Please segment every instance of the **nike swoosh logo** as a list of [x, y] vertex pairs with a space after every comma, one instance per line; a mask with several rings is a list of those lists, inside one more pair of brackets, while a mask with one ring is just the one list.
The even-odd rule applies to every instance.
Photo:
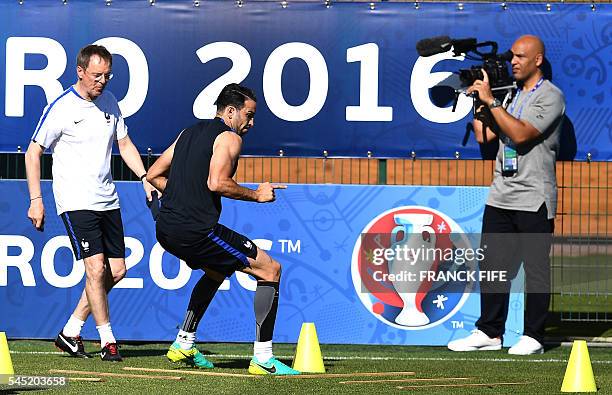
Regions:
[[74, 345], [74, 346], [71, 344], [62, 336], [62, 340], [73, 352], [77, 352], [78, 350], [78, 345]]
[[102, 353], [101, 351], [101, 358], [106, 358], [104, 357], [108, 354], [105, 352]]
[[268, 368], [265, 366], [257, 363], [257, 367], [258, 366], [263, 369], [269, 373], [273, 374], [276, 373], [276, 367], [274, 365], [270, 368]]
[[74, 123], [75, 125], [83, 121], [85, 119], [80, 119], [82, 120], [74, 121]]

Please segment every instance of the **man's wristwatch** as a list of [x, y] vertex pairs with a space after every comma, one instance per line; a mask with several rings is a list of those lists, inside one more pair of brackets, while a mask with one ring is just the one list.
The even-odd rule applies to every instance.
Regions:
[[502, 105], [502, 103], [499, 99], [495, 98], [494, 99], [488, 106], [491, 110], [492, 109], [503, 106]]

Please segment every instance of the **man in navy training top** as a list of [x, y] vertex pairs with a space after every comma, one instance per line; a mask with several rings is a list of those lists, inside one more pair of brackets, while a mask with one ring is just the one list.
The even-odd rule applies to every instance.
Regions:
[[217, 110], [215, 119], [202, 121], [182, 131], [178, 138], [160, 157], [149, 170], [147, 180], [164, 194], [156, 225], [157, 239], [165, 250], [185, 261], [190, 268], [203, 270], [204, 274], [194, 287], [183, 324], [174, 342], [166, 355], [172, 362], [182, 362], [201, 368], [213, 368], [212, 364], [194, 346], [197, 327], [222, 282], [238, 270], [257, 278], [254, 304], [256, 323], [256, 340], [254, 344], [254, 354], [248, 369], [251, 374], [295, 375], [300, 373], [276, 359], [272, 351], [272, 339], [278, 305], [279, 285], [281, 270], [280, 264], [259, 248], [248, 238], [218, 223], [221, 212], [221, 197], [263, 203], [275, 201], [275, 189], [286, 187], [265, 182], [255, 190], [238, 185], [233, 179], [241, 151], [243, 137], [253, 125], [256, 108], [256, 98], [251, 90], [237, 84], [229, 84], [223, 88], [216, 101]]

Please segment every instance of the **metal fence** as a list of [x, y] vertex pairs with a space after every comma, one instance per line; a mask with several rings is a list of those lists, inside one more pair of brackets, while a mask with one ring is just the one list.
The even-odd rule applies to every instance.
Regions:
[[[612, 254], [611, 177], [611, 162], [595, 162], [585, 161], [557, 162], [557, 174], [559, 197], [552, 253], [552, 274], [553, 294], [551, 310], [559, 314], [561, 321], [611, 322], [612, 318], [611, 290], [612, 286], [612, 264], [609, 258]], [[342, 184], [456, 186], [489, 186], [492, 180], [494, 162], [489, 160], [439, 159], [420, 159], [414, 155], [407, 159], [354, 158], [298, 158], [282, 156], [282, 151], [278, 157], [242, 157], [236, 175], [237, 182], [261, 182], [323, 184], [327, 183]], [[24, 153], [0, 154], [0, 179], [25, 179]], [[119, 156], [113, 156], [112, 169], [115, 180], [137, 180], [136, 176], [124, 164]], [[45, 153], [42, 162], [42, 179], [51, 179], [51, 157]], [[148, 168], [157, 157], [149, 154], [141, 157]]]

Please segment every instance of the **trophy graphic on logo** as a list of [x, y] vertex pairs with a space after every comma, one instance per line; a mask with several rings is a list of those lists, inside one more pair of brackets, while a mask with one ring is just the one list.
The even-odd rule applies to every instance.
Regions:
[[[396, 254], [393, 259], [388, 261], [388, 272], [401, 280], [392, 281], [395, 290], [403, 303], [402, 309], [395, 319], [396, 324], [412, 327], [426, 325], [431, 321], [423, 311], [421, 304], [431, 285], [428, 281], [420, 281], [420, 273], [432, 270], [435, 260], [435, 254], [426, 252], [436, 247], [436, 234], [431, 225], [433, 221], [433, 215], [421, 213], [403, 213], [393, 215], [396, 224], [391, 233], [391, 249], [396, 250], [396, 246], [400, 247], [400, 251], [407, 251], [407, 253]], [[401, 277], [401, 273], [414, 273], [410, 279], [405, 275]]]

